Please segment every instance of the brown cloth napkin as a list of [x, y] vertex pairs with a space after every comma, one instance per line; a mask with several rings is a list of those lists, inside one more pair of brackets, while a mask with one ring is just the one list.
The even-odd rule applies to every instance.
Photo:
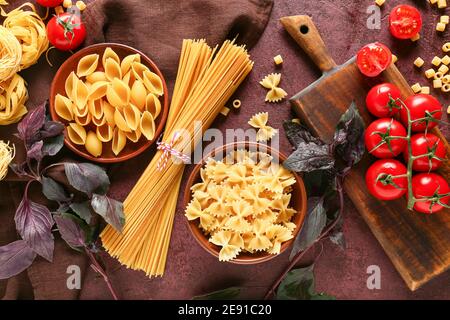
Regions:
[[[115, 42], [130, 45], [142, 51], [157, 63], [164, 75], [171, 90], [175, 78], [182, 38], [206, 38], [211, 45], [221, 43], [227, 38], [237, 38], [239, 43], [245, 43], [249, 48], [256, 43], [267, 24], [273, 4], [273, 0], [230, 0], [226, 1], [208, 0], [154, 0], [150, 1], [134, 0], [96, 0], [88, 1], [88, 7], [82, 16], [87, 28], [87, 38], [84, 45], [102, 42]], [[68, 290], [66, 284], [68, 275], [66, 271], [68, 266], [73, 265], [80, 266], [83, 275], [88, 266], [85, 258], [68, 247], [58, 238], [55, 245], [54, 262], [50, 263], [39, 257], [27, 271], [11, 279], [0, 281], [0, 298], [9, 299], [77, 299], [81, 293], [77, 290]], [[60, 53], [55, 50], [48, 55], [55, 67], [50, 67], [43, 58], [34, 66], [20, 73], [27, 80], [30, 97], [27, 106], [30, 110], [47, 99], [51, 81], [59, 65], [68, 57], [68, 53]], [[14, 223], [14, 213], [23, 193], [23, 185], [13, 174], [9, 174], [5, 181], [0, 182], [0, 245], [4, 245], [17, 239]], [[16, 132], [17, 124], [0, 127], [0, 139], [15, 142], [18, 147], [17, 161], [24, 159], [24, 151], [19, 147], [20, 143], [12, 134]], [[82, 160], [65, 149], [60, 156], [66, 158], [78, 161]], [[26, 1], [11, 1], [5, 11], [9, 11]], [[39, 191], [31, 189], [31, 197], [39, 197]], [[123, 194], [127, 194], [131, 186], [123, 186]], [[140, 175], [128, 166], [129, 174]], [[120, 165], [111, 169], [116, 170]]]

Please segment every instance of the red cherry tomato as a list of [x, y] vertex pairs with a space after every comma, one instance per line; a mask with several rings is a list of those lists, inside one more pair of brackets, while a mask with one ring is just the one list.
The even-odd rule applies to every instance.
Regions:
[[[404, 103], [409, 110], [412, 121], [425, 118], [428, 114], [429, 120], [424, 120], [416, 122], [412, 124], [412, 131], [417, 132], [424, 131], [427, 129], [429, 130], [437, 125], [437, 121], [435, 120], [440, 120], [442, 116], [442, 106], [438, 100], [434, 97], [428, 94], [417, 94], [407, 98]], [[400, 111], [401, 120], [406, 127], [408, 123], [408, 117], [407, 110], [403, 107]]]
[[368, 151], [374, 156], [378, 158], [392, 158], [402, 153], [408, 142], [404, 139], [394, 137], [406, 137], [407, 133], [406, 130], [400, 122], [390, 118], [381, 118], [371, 123], [367, 128], [365, 132], [365, 144]]
[[374, 77], [379, 75], [383, 71], [391, 64], [392, 60], [392, 54], [388, 47], [378, 42], [374, 42], [367, 45], [360, 49], [357, 54], [357, 65], [360, 71], [365, 75], [369, 77]]
[[[412, 156], [430, 155], [418, 158], [413, 161], [413, 165], [412, 169], [416, 171], [424, 171], [428, 172], [433, 170], [437, 170], [442, 164], [442, 159], [446, 158], [446, 149], [444, 143], [435, 135], [430, 133], [426, 134], [419, 133], [412, 136], [411, 138]], [[405, 148], [404, 155], [405, 160], [408, 161], [409, 159], [409, 155], [408, 148]]]
[[58, 49], [64, 51], [72, 50], [78, 47], [82, 44], [85, 39], [86, 35], [86, 31], [85, 26], [81, 20], [79, 15], [68, 13], [63, 13], [53, 17], [48, 23], [47, 26], [47, 32], [48, 38], [51, 44]]
[[[417, 201], [414, 206], [414, 209], [419, 212], [430, 214], [437, 212], [443, 209], [445, 207], [441, 204], [448, 205], [450, 198], [450, 196], [445, 196], [439, 199], [438, 197], [450, 193], [450, 188], [447, 181], [441, 176], [435, 173], [421, 173], [413, 176], [412, 181], [412, 187], [413, 195], [415, 199], [422, 199], [425, 201]], [[435, 199], [424, 200], [429, 197], [433, 197]]]
[[409, 39], [413, 37], [419, 33], [421, 29], [422, 25], [422, 20], [420, 12], [414, 7], [407, 5], [397, 5], [391, 12], [389, 17], [390, 31], [393, 36], [399, 39]]
[[391, 117], [397, 113], [401, 106], [398, 102], [394, 100], [401, 98], [401, 94], [399, 89], [395, 85], [388, 83], [384, 83], [375, 86], [369, 91], [366, 100], [366, 105], [369, 112], [376, 117], [381, 118], [387, 117]]
[[64, 1], [62, 0], [37, 0], [37, 3], [41, 5], [41, 6], [48, 7], [55, 7], [59, 5]]
[[383, 160], [378, 160], [370, 166], [366, 174], [366, 185], [370, 194], [371, 194], [378, 199], [383, 200], [392, 200], [400, 198], [407, 192], [408, 182], [406, 177], [396, 177], [394, 176], [405, 175], [407, 172], [405, 165], [399, 161], [392, 159], [381, 159]]

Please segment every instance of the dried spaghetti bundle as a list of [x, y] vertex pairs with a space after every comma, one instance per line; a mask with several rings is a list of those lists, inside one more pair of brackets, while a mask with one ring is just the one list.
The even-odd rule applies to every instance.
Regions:
[[12, 78], [2, 84], [4, 86], [0, 88], [0, 125], [6, 125], [17, 122], [27, 113], [27, 109], [25, 104], [28, 99], [28, 92], [25, 83], [24, 79], [19, 75], [15, 74]]
[[0, 140], [0, 181], [4, 179], [6, 176], [8, 171], [8, 167], [15, 155], [15, 150], [14, 145], [12, 146], [9, 145], [9, 142], [7, 143], [2, 140]]
[[[176, 155], [189, 153], [198, 141], [203, 131], [208, 128], [227, 101], [252, 69], [253, 64], [244, 46], [239, 46], [228, 40], [218, 49], [211, 49], [204, 40], [184, 40], [181, 53], [177, 77], [166, 127], [161, 145], [165, 147], [159, 150], [125, 201], [124, 206], [126, 222], [121, 234], [108, 225], [101, 235], [103, 246], [111, 255], [130, 268], [143, 271], [149, 276], [161, 276], [164, 272], [172, 228], [178, 193], [184, 168], [183, 164], [173, 158], [167, 161], [167, 150]], [[181, 131], [189, 133], [187, 139], [176, 139]], [[194, 126], [195, 121], [201, 122], [201, 126]]]
[[22, 57], [22, 49], [20, 43], [11, 31], [4, 27], [0, 26], [0, 87], [2, 82], [7, 80], [10, 78], [20, 70], [20, 65]]
[[[6, 28], [14, 35], [21, 45], [21, 52], [22, 54], [20, 62], [20, 70], [25, 69], [36, 63], [42, 54], [48, 49], [49, 43], [47, 36], [45, 24], [40, 16], [36, 12], [34, 5], [30, 3], [26, 3], [21, 6], [7, 13], [3, 25]], [[24, 10], [24, 8], [28, 8], [30, 10]]]

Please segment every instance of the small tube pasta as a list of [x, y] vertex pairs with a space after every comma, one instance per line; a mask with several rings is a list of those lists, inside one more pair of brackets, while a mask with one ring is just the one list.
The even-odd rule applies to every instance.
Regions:
[[122, 75], [119, 63], [115, 60], [112, 58], [107, 58], [105, 64], [104, 63], [105, 74], [106, 78], [110, 81], [112, 81], [115, 79], [121, 79]]
[[99, 56], [98, 54], [91, 54], [85, 56], [79, 60], [77, 67], [77, 72], [76, 72], [78, 77], [85, 77], [94, 73], [97, 68], [98, 64]]
[[67, 125], [66, 131], [67, 129], [67, 135], [70, 141], [71, 141], [75, 144], [80, 145], [84, 145], [86, 141], [86, 132], [83, 126], [80, 125], [76, 123], [70, 123], [68, 127]]
[[112, 140], [113, 136], [113, 128], [106, 123], [102, 125], [96, 127], [96, 134], [98, 139], [102, 142], [108, 142]]
[[147, 93], [146, 88], [142, 82], [140, 81], [135, 81], [132, 87], [131, 88], [131, 102], [141, 111], [143, 111], [145, 107], [146, 103], [146, 99]]
[[441, 60], [444, 65], [449, 65], [450, 63], [450, 56], [446, 55], [441, 59]]
[[436, 66], [439, 66], [441, 63], [441, 59], [439, 57], [435, 56], [432, 60], [431, 63]]
[[71, 100], [66, 97], [59, 94], [58, 93], [55, 97], [55, 111], [59, 117], [60, 117], [68, 121], [72, 121], [73, 119], [73, 112], [72, 110], [73, 106]]
[[430, 87], [428, 86], [423, 86], [421, 89], [421, 93], [424, 94], [430, 94]]
[[445, 74], [449, 71], [449, 67], [443, 64], [443, 65], [440, 66], [438, 70], [440, 72], [443, 74]]
[[161, 111], [161, 103], [159, 99], [154, 94], [150, 93], [146, 96], [145, 110], [151, 113], [154, 119], [156, 119], [160, 113]]
[[87, 76], [86, 77], [87, 82], [94, 84], [95, 82], [106, 81], [107, 81], [107, 79], [104, 72], [102, 71], [96, 71], [91, 74]]
[[436, 80], [433, 80], [433, 88], [438, 89], [442, 87], [443, 81], [438, 79], [434, 79]]
[[117, 126], [114, 130], [112, 142], [112, 150], [113, 152], [116, 156], [120, 154], [120, 153], [124, 148], [125, 147], [127, 138], [124, 132], [122, 132]]
[[435, 70], [431, 68], [431, 69], [426, 70], [425, 72], [425, 76], [429, 79], [434, 77], [436, 72], [435, 71]]
[[419, 83], [415, 83], [415, 84], [411, 86], [411, 90], [412, 89], [414, 93], [419, 93], [421, 90], [421, 85]]
[[425, 62], [422, 58], [418, 57], [414, 62], [414, 65], [419, 68], [423, 66]]
[[123, 81], [118, 79], [119, 78], [114, 78], [110, 86], [109, 85], [107, 91], [106, 95], [108, 102], [113, 106], [117, 108], [122, 108], [130, 103], [130, 89]]
[[96, 157], [100, 156], [102, 152], [102, 143], [98, 138], [95, 132], [89, 131], [87, 134], [85, 145], [86, 150], [93, 156]]
[[144, 78], [144, 84], [148, 91], [158, 96], [162, 96], [164, 92], [162, 81], [160, 77], [156, 74], [148, 70], [146, 72], [145, 70], [143, 74]]
[[108, 82], [106, 81], [100, 81], [92, 84], [89, 89], [89, 97], [88, 95], [89, 100], [96, 100], [101, 98], [105, 96], [108, 88]]
[[445, 43], [442, 47], [442, 51], [446, 53], [449, 52], [450, 52], [450, 42]]
[[444, 76], [445, 75], [441, 72], [439, 71], [434, 74], [434, 79], [442, 79]]
[[155, 133], [155, 124], [154, 119], [151, 113], [147, 111], [144, 111], [140, 120], [140, 130], [145, 137], [149, 140], [153, 140]]
[[102, 58], [102, 64], [105, 69], [106, 69], [107, 60], [110, 58], [114, 60], [116, 63], [120, 65], [120, 59], [116, 52], [109, 47], [107, 47], [104, 52]]

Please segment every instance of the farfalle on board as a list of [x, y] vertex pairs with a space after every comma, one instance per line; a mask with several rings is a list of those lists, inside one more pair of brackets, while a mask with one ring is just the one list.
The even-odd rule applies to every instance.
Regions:
[[267, 125], [268, 121], [268, 113], [266, 112], [262, 112], [254, 115], [251, 118], [248, 122], [251, 126], [257, 129], [258, 129], [256, 136], [256, 141], [261, 142], [269, 141], [270, 139], [278, 133], [278, 130], [271, 127], [271, 126]]
[[269, 90], [266, 95], [265, 100], [267, 102], [278, 102], [280, 101], [287, 96], [287, 92], [283, 89], [279, 87], [278, 87], [280, 83], [281, 79], [281, 74], [279, 73], [272, 73], [268, 75], [265, 78], [259, 82], [264, 87]]

